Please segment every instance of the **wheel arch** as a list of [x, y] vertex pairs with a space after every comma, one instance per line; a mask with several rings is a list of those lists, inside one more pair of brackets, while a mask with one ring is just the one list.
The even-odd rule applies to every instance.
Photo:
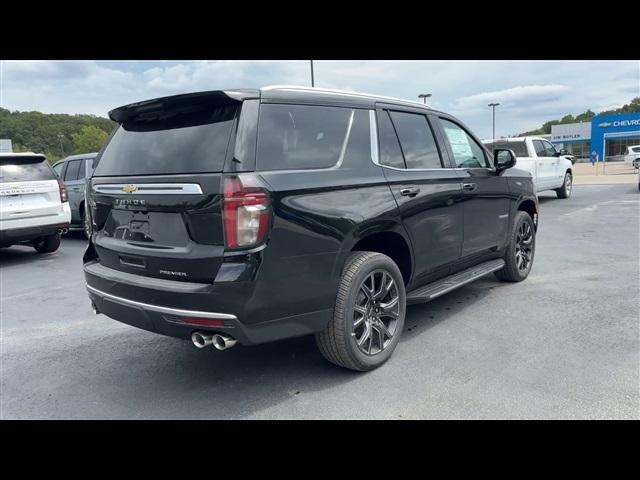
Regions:
[[403, 225], [394, 221], [386, 221], [384, 222], [361, 225], [347, 236], [338, 255], [334, 269], [334, 275], [340, 276], [346, 261], [350, 254], [355, 251], [374, 251], [388, 256], [397, 264], [406, 286], [412, 278], [414, 263], [413, 248]]

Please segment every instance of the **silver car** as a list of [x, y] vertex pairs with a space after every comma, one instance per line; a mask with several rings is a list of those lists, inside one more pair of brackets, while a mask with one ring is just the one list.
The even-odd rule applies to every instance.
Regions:
[[91, 176], [93, 168], [93, 160], [97, 156], [97, 152], [80, 154], [69, 156], [57, 162], [53, 165], [53, 169], [59, 177], [64, 183], [68, 194], [71, 211], [71, 227], [82, 228], [86, 237], [89, 231], [86, 223], [85, 206], [85, 188], [86, 180]]

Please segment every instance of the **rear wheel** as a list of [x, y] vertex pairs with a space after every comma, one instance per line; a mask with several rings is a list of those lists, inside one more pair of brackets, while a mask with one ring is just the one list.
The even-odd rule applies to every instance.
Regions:
[[46, 237], [33, 245], [37, 252], [42, 253], [51, 253], [55, 251], [59, 248], [61, 240], [61, 236], [57, 233]]
[[505, 262], [505, 266], [494, 274], [502, 281], [517, 282], [524, 280], [530, 272], [535, 254], [535, 228], [532, 218], [525, 211], [518, 211], [514, 223], [514, 227], [511, 233], [510, 241], [506, 249], [504, 257]]
[[563, 184], [560, 188], [555, 190], [557, 194], [558, 198], [562, 198], [565, 199], [570, 197], [572, 189], [572, 175], [570, 172], [566, 172]]
[[358, 371], [368, 371], [378, 367], [388, 360], [397, 345], [404, 326], [406, 303], [406, 295], [402, 276], [396, 264], [387, 256], [374, 252], [355, 252], [347, 260], [340, 283], [334, 311], [334, 317], [324, 330], [316, 335], [316, 342], [321, 352], [327, 360], [339, 366]]

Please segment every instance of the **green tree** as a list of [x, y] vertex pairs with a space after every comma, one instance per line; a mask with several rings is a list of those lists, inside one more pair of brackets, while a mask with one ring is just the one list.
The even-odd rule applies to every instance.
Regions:
[[82, 127], [79, 133], [75, 133], [71, 135], [75, 149], [73, 153], [86, 153], [100, 150], [108, 137], [108, 133], [95, 126], [92, 125], [88, 126]]

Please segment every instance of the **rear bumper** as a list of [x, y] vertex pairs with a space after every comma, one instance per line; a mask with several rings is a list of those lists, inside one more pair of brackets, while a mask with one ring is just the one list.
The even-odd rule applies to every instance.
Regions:
[[65, 222], [52, 225], [38, 226], [5, 230], [0, 230], [0, 244], [12, 244], [32, 241], [44, 237], [56, 234], [59, 229], [68, 228], [69, 222]]
[[[231, 282], [208, 284], [191, 283], [157, 279], [120, 272], [103, 266], [97, 262], [88, 262], [84, 267], [88, 295], [98, 311], [111, 318], [132, 326], [156, 333], [188, 340], [194, 331], [207, 331], [224, 333], [235, 338], [243, 345], [250, 345], [310, 334], [322, 330], [332, 315], [332, 309], [290, 316], [264, 322], [243, 322], [244, 308], [253, 293], [253, 282]], [[213, 326], [194, 323], [189, 318], [217, 320], [222, 324]]]

